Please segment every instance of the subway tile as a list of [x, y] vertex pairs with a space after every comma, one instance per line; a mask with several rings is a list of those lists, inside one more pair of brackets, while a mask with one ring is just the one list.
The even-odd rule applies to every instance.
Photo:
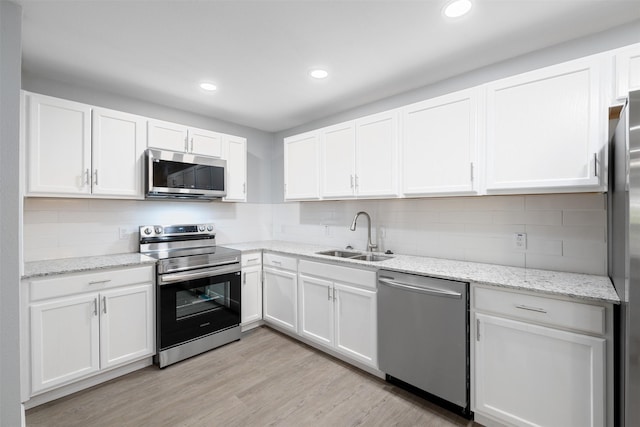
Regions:
[[[563, 240], [538, 238], [527, 236], [527, 243], [526, 254], [536, 254], [554, 256], [563, 256]], [[584, 245], [584, 242], [581, 243]]]
[[560, 194], [538, 195], [529, 195], [525, 196], [525, 208], [527, 211], [534, 210], [563, 210], [567, 209], [592, 210], [604, 210], [606, 202], [603, 193], [587, 193], [583, 194]]
[[505, 265], [519, 267], [525, 267], [525, 255], [522, 253], [517, 253], [506, 251], [467, 251], [465, 258], [466, 261]]
[[529, 235], [539, 238], [573, 239], [577, 240], [586, 241], [604, 242], [606, 235], [606, 228], [603, 226], [555, 226], [533, 225], [526, 225], [525, 232]]
[[465, 199], [465, 207], [470, 210], [479, 211], [524, 211], [525, 207], [525, 196], [484, 196], [482, 197], [469, 197]]
[[563, 225], [570, 226], [605, 226], [607, 220], [606, 215], [606, 211], [602, 210], [599, 211], [595, 210], [565, 210], [563, 213]]
[[492, 213], [488, 211], [441, 211], [440, 214], [439, 222], [446, 223], [453, 223], [476, 224], [488, 224], [492, 223]]
[[578, 258], [562, 256], [535, 254], [526, 254], [526, 267], [530, 268], [560, 271], [600, 275], [606, 275], [606, 256], [600, 259], [582, 258]]
[[547, 225], [562, 225], [562, 211], [557, 210], [555, 211], [520, 211], [522, 212], [515, 211], [511, 212], [507, 211], [501, 211], [493, 212], [493, 222], [497, 224], [524, 224]]

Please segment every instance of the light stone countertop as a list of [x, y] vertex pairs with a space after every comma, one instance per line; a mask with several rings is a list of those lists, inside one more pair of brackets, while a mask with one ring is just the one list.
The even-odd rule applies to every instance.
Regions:
[[119, 254], [59, 259], [38, 261], [26, 262], [24, 268], [24, 273], [21, 279], [26, 279], [40, 277], [79, 272], [86, 272], [105, 269], [116, 268], [140, 265], [151, 265], [156, 263], [156, 259], [137, 253]]
[[585, 300], [620, 304], [620, 299], [610, 279], [605, 276], [561, 272], [499, 265], [395, 254], [392, 259], [376, 262], [354, 260], [315, 254], [320, 251], [337, 249], [333, 247], [279, 241], [257, 241], [224, 246], [247, 252], [255, 250], [265, 250], [295, 256], [300, 256], [356, 266], [427, 275], [439, 278], [472, 282], [517, 290], [530, 291], [553, 295], [565, 296]]
[[[620, 300], [609, 278], [604, 276], [560, 272], [489, 264], [396, 254], [392, 255], [392, 259], [376, 262], [353, 260], [315, 254], [320, 251], [338, 249], [334, 247], [282, 241], [256, 241], [234, 244], [221, 244], [224, 246], [246, 252], [263, 250], [321, 261], [325, 261], [362, 268], [385, 269], [402, 272], [427, 275], [439, 278], [473, 282], [480, 284], [575, 298], [590, 301], [595, 301], [619, 304]], [[137, 253], [110, 255], [26, 262], [23, 279], [61, 274], [139, 265], [152, 264], [157, 260]]]

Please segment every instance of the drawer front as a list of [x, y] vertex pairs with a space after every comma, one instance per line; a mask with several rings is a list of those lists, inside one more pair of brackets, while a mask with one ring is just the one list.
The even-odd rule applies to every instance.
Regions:
[[293, 271], [297, 271], [297, 260], [296, 258], [279, 255], [271, 253], [263, 253], [263, 266], [270, 266], [285, 269]]
[[336, 282], [355, 284], [368, 289], [376, 290], [376, 272], [354, 268], [341, 266], [330, 264], [301, 260], [299, 264], [299, 272], [305, 274], [311, 275]]
[[260, 252], [252, 252], [250, 253], [242, 254], [241, 259], [241, 266], [244, 267], [253, 266], [262, 264], [262, 253]]
[[139, 267], [120, 269], [106, 270], [93, 273], [82, 273], [62, 275], [46, 279], [34, 279], [29, 282], [30, 290], [30, 300], [33, 301], [70, 295], [85, 292], [98, 291], [126, 285], [141, 283], [154, 283], [155, 270], [154, 266]]
[[605, 307], [530, 295], [513, 292], [508, 292], [485, 288], [475, 287], [474, 292], [474, 306], [476, 310], [492, 312], [510, 317], [538, 322], [562, 328], [577, 330], [600, 335], [605, 334]]

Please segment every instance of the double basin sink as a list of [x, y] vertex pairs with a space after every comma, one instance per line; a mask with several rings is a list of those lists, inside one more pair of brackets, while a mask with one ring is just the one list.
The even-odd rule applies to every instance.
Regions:
[[346, 259], [376, 262], [387, 260], [394, 257], [389, 256], [370, 253], [365, 253], [352, 251], [332, 250], [316, 252], [316, 254]]

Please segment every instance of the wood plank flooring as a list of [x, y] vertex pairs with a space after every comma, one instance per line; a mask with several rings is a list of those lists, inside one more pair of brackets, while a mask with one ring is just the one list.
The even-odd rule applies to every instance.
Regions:
[[162, 370], [152, 366], [64, 398], [27, 410], [26, 423], [28, 427], [126, 427], [277, 426], [415, 426], [441, 427], [477, 425], [319, 351], [266, 327], [260, 327], [247, 334], [239, 341], [170, 366]]

